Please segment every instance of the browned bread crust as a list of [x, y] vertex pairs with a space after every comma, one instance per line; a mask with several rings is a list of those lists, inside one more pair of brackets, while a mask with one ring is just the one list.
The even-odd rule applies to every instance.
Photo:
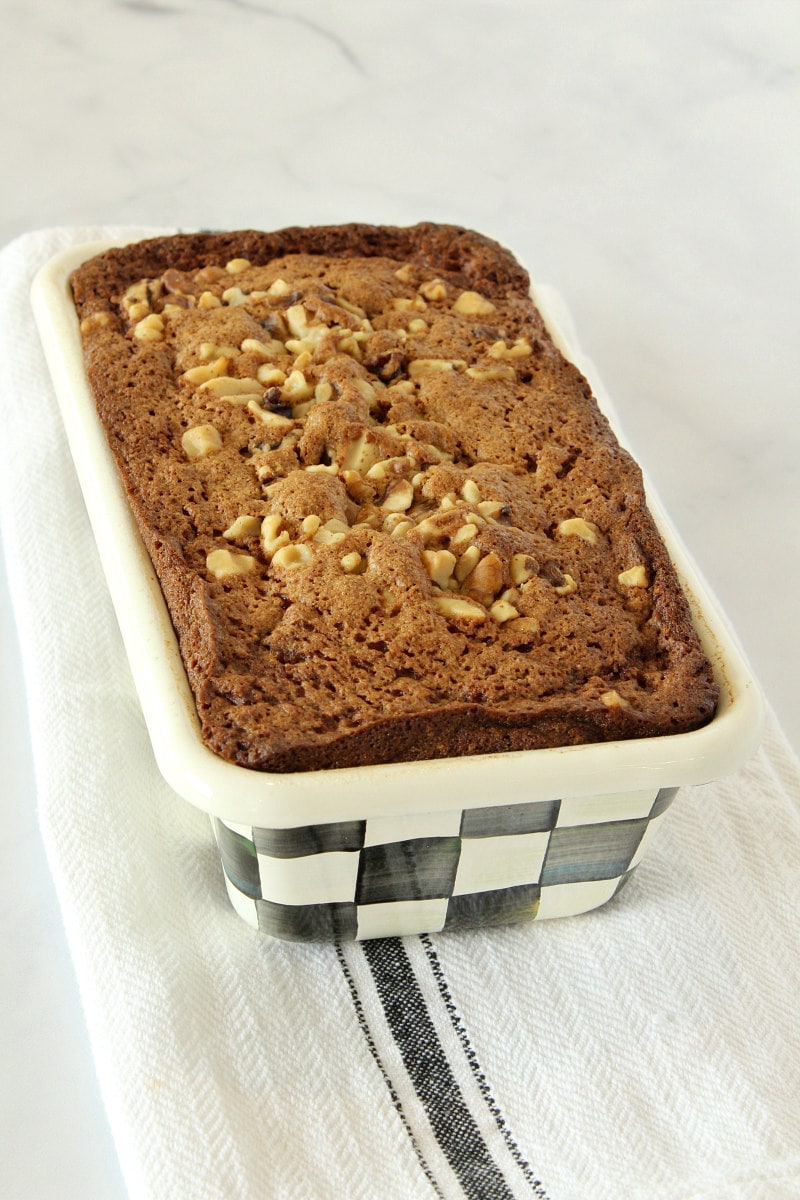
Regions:
[[295, 771], [660, 735], [698, 728], [713, 716], [718, 692], [671, 563], [647, 509], [639, 469], [614, 436], [580, 373], [557, 351], [528, 295], [529, 278], [510, 253], [484, 236], [460, 228], [423, 223], [411, 228], [348, 226], [176, 235], [109, 251], [77, 269], [72, 284], [96, 406], [170, 609], [207, 745], [226, 759], [259, 770]]

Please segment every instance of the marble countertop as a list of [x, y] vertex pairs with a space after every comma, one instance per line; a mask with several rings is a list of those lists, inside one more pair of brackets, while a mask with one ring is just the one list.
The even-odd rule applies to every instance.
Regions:
[[[800, 7], [780, 0], [759, 4], [586, 2], [341, 2], [323, 7], [308, 0], [91, 0], [62, 8], [34, 0], [26, 6], [0, 3], [4, 32], [2, 157], [6, 182], [0, 200], [0, 244], [39, 226], [119, 223], [229, 228], [359, 220], [405, 224], [428, 218], [473, 226], [508, 244], [538, 279], [558, 286], [572, 309], [583, 344], [611, 392], [627, 436], [736, 630], [790, 741], [800, 750], [796, 598], [800, 590], [797, 280], [800, 276], [796, 197], [800, 189]], [[4, 574], [0, 579], [2, 658], [0, 744], [4, 761], [2, 855], [2, 1141], [1, 1193], [17, 1199], [125, 1195], [93, 1073], [76, 987], [36, 827], [34, 786], [13, 620]]]

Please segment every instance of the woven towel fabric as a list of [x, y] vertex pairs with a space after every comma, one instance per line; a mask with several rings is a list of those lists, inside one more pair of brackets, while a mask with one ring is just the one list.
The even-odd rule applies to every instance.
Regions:
[[5, 247], [0, 265], [0, 399], [7, 454], [0, 482], [3, 543], [26, 675], [42, 834], [64, 917], [101, 1085], [127, 1186], [134, 1200], [370, 1200], [378, 1198], [484, 1200], [539, 1196], [540, 1200], [772, 1200], [800, 1196], [800, 768], [772, 718], [761, 749], [743, 770], [716, 785], [682, 790], [646, 860], [612, 905], [584, 917], [498, 930], [335, 946], [285, 944], [259, 935], [232, 914], [207, 819], [171, 793], [154, 764], [29, 308], [28, 292], [35, 270], [60, 248], [128, 230], [73, 229], [32, 233]]

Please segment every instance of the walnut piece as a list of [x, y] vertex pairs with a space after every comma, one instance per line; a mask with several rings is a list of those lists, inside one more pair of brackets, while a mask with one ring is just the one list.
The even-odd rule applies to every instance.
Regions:
[[226, 549], [217, 549], [207, 555], [206, 564], [209, 571], [218, 579], [223, 579], [233, 575], [249, 574], [256, 569], [256, 559], [250, 555], [234, 553]]
[[188, 458], [193, 459], [203, 458], [220, 450], [223, 444], [219, 431], [212, 424], [202, 424], [189, 428], [183, 435], [181, 441], [182, 446]]
[[463, 291], [453, 305], [453, 311], [467, 315], [487, 315], [496, 311], [495, 305], [487, 298], [475, 291]]

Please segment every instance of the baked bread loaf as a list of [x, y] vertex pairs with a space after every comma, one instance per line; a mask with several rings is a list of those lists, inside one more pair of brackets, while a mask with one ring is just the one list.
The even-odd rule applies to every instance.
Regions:
[[456, 227], [424, 224], [409, 228], [346, 226], [178, 235], [111, 250], [79, 267], [71, 281], [98, 412], [171, 613], [207, 746], [229, 761], [259, 770], [287, 772], [661, 735], [695, 729], [712, 718], [718, 693], [671, 563], [647, 509], [639, 468], [614, 437], [580, 372], [556, 350], [530, 297], [528, 276], [508, 251], [481, 235]]

